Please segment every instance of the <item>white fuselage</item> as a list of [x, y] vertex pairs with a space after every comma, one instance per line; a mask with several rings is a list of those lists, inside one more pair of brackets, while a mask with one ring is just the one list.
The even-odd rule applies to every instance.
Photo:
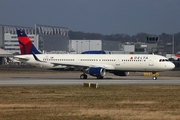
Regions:
[[33, 56], [34, 55], [23, 55], [15, 56], [16, 59], [21, 58], [25, 58], [27, 59], [26, 63], [31, 65], [46, 68], [53, 68], [60, 67], [64, 68], [68, 66], [79, 67], [102, 67], [106, 69], [107, 70], [112, 70], [131, 71], [150, 71], [152, 72], [172, 70], [175, 66], [172, 62], [168, 61], [166, 57], [158, 55], [146, 54], [36, 54], [39, 60], [44, 61], [42, 62], [36, 61]]

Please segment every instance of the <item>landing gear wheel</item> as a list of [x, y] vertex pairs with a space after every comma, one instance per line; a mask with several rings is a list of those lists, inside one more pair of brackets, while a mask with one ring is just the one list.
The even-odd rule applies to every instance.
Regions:
[[84, 75], [84, 79], [87, 79], [87, 75], [85, 73]]
[[101, 76], [97, 76], [97, 79], [103, 79], [105, 77]]
[[157, 80], [157, 77], [155, 76], [152, 77], [153, 80]]
[[153, 76], [152, 78], [153, 80], [157, 80], [156, 72], [152, 72]]
[[85, 74], [81, 74], [80, 77], [80, 79], [87, 79], [87, 75]]

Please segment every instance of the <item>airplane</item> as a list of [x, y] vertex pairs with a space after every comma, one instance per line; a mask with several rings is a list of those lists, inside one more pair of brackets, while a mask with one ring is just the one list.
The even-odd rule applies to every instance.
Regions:
[[97, 78], [98, 79], [103, 79], [107, 71], [108, 72], [118, 76], [127, 76], [129, 71], [130, 72], [152, 72], [153, 74], [152, 80], [156, 80], [157, 79], [156, 72], [164, 71], [168, 71], [174, 69], [175, 65], [166, 58], [166, 57], [158, 55], [150, 54], [37, 54], [33, 53], [30, 55], [22, 55], [14, 56], [15, 59], [21, 61], [27, 62], [29, 64], [50, 64], [55, 67], [60, 65], [73, 67], [79, 70], [83, 71], [84, 72], [80, 75], [80, 79], [87, 79], [87, 74], [88, 74]]

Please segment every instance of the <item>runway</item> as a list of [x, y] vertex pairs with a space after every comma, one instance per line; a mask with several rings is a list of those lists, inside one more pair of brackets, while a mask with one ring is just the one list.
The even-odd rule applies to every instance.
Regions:
[[41, 73], [35, 74], [31, 73], [21, 74], [23, 73], [7, 74], [0, 74], [0, 86], [28, 86], [51, 85], [83, 85], [83, 83], [98, 83], [98, 85], [128, 85], [132, 84], [151, 85], [159, 85], [163, 84], [172, 85], [180, 85], [180, 81], [179, 77], [173, 77], [163, 76], [159, 76], [157, 80], [152, 80], [152, 77], [150, 76], [143, 76], [140, 74], [133, 75], [121, 77], [119, 76], [115, 76], [111, 74], [107, 74], [104, 79], [97, 79], [91, 76], [88, 76], [88, 79], [79, 79], [79, 77], [80, 73], [74, 72], [76, 73], [70, 72], [66, 72], [62, 73]]
[[127, 85], [134, 84], [138, 85], [136, 84], [150, 85], [154, 84], [158, 85], [162, 84], [173, 85], [180, 85], [180, 80], [55, 80], [49, 79], [47, 80], [0, 80], [0, 86], [26, 86], [31, 85], [29, 86], [34, 85], [32, 86], [41, 85], [83, 85], [83, 83], [98, 83], [98, 85]]

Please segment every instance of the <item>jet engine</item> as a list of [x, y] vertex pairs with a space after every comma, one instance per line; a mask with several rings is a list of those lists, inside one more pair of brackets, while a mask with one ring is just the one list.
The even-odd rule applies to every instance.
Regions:
[[99, 78], [103, 78], [104, 74], [105, 76], [106, 70], [104, 68], [98, 67], [92, 67], [88, 69], [88, 73], [92, 76], [95, 76]]
[[121, 76], [125, 76], [129, 75], [129, 72], [121, 71], [114, 71], [112, 72], [114, 75]]

